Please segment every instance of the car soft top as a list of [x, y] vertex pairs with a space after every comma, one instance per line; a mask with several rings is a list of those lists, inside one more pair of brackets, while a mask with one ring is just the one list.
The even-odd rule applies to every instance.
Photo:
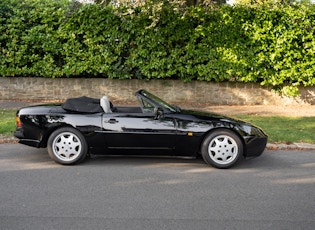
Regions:
[[83, 97], [74, 98], [70, 98], [65, 101], [61, 106], [64, 110], [75, 112], [88, 113], [94, 113], [103, 112], [103, 110], [101, 106], [100, 105], [100, 99], [90, 98], [91, 97], [81, 96]]

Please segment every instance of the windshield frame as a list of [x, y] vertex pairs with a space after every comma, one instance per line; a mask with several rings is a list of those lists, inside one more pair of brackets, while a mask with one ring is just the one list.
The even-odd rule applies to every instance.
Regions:
[[142, 108], [146, 107], [144, 105], [144, 101], [147, 103], [151, 104], [153, 107], [153, 108], [157, 107], [163, 109], [164, 112], [173, 112], [171, 113], [179, 112], [179, 111], [178, 107], [173, 106], [163, 100], [155, 95], [143, 89], [136, 92], [136, 96], [137, 96], [142, 107]]

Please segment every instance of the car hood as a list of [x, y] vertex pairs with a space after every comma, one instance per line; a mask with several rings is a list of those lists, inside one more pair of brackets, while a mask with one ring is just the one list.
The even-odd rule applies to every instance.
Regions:
[[191, 110], [181, 110], [181, 114], [191, 117], [191, 119], [202, 121], [213, 121], [215, 120], [228, 122], [235, 123], [242, 123], [247, 124], [247, 122], [243, 122], [245, 121], [235, 119], [221, 114], [210, 112], [201, 111]]
[[181, 110], [181, 115], [184, 119], [193, 121], [199, 123], [218, 123], [225, 124], [224, 127], [229, 127], [236, 130], [237, 131], [250, 136], [252, 135], [261, 136], [267, 136], [267, 135], [261, 128], [254, 125], [250, 123], [219, 114], [215, 113], [201, 111], [187, 110]]

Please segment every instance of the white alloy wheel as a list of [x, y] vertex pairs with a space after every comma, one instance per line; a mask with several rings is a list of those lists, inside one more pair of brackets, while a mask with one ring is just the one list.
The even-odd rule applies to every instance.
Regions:
[[240, 158], [243, 154], [243, 145], [239, 137], [232, 131], [223, 129], [219, 129], [214, 131], [207, 136], [203, 142], [201, 148], [201, 152], [202, 156], [206, 163], [218, 168], [228, 168], [235, 164]]
[[87, 150], [86, 142], [82, 134], [78, 131], [72, 128], [65, 127], [57, 130], [53, 132], [48, 141], [48, 152], [52, 159], [61, 164], [73, 164], [78, 162], [85, 158]]
[[231, 163], [237, 156], [238, 154], [238, 146], [235, 140], [230, 137], [231, 136], [224, 135], [220, 135], [211, 140], [211, 141], [208, 147], [208, 153], [210, 158], [215, 162], [219, 164], [227, 164]]

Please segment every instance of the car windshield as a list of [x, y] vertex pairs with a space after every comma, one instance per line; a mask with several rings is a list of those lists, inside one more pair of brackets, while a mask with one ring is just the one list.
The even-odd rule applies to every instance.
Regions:
[[171, 111], [172, 112], [178, 112], [179, 110], [179, 108], [174, 106], [169, 105], [169, 104], [158, 97], [144, 90], [143, 91], [142, 89], [141, 94], [147, 98], [148, 98], [152, 101], [153, 101], [160, 106], [165, 109], [167, 109]]

